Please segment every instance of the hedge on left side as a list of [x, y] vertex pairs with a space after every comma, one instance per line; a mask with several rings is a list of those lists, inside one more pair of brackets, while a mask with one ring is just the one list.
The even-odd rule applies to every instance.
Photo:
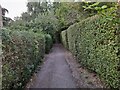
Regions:
[[45, 54], [45, 38], [43, 34], [37, 34], [32, 32], [22, 31], [12, 31], [3, 29], [1, 34], [2, 40], [2, 49], [3, 53], [2, 62], [2, 70], [3, 74], [2, 79], [2, 89], [5, 90], [16, 89], [20, 89], [24, 88], [25, 83], [28, 81], [33, 72], [37, 66], [38, 64], [42, 62], [43, 55]]

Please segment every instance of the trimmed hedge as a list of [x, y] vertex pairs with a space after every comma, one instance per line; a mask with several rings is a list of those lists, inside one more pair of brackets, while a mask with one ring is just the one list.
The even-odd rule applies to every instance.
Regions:
[[5, 30], [5, 29], [1, 31], [2, 33], [1, 38], [2, 36], [2, 44], [3, 44], [2, 48], [3, 52], [2, 65], [3, 65], [2, 70], [3, 74], [2, 79], [2, 86], [3, 90], [16, 89], [14, 88], [19, 89], [24, 88], [24, 86], [31, 76], [33, 72], [39, 63], [42, 62], [42, 59], [45, 53], [45, 36], [42, 34], [37, 34], [32, 32], [22, 31], [15, 31]]
[[45, 35], [45, 41], [46, 39], [45, 43], [45, 47], [46, 51], [44, 52], [49, 53], [50, 49], [51, 49], [53, 44], [53, 40], [51, 36], [52, 35], [46, 34]]
[[67, 48], [68, 48], [68, 44], [67, 37], [67, 31], [65, 30], [66, 31], [62, 31], [61, 34], [61, 38], [63, 45]]
[[[118, 23], [114, 23], [105, 16], [99, 16], [95, 15], [97, 16], [90, 17], [86, 19], [81, 22], [75, 24], [71, 26], [65, 31], [62, 32], [61, 35], [63, 43], [67, 43], [68, 43], [68, 49], [75, 55], [77, 59], [81, 64], [94, 71], [98, 73], [103, 80], [106, 81], [106, 84], [111, 87], [114, 88], [119, 88], [120, 86], [120, 80], [119, 82], [120, 76], [119, 66], [120, 60], [120, 40], [119, 35], [120, 37], [120, 31], [118, 28]], [[67, 39], [68, 42], [66, 42], [66, 41], [65, 37], [69, 37]], [[67, 34], [64, 33], [67, 32]], [[64, 44], [65, 46], [67, 45], [65, 44]]]

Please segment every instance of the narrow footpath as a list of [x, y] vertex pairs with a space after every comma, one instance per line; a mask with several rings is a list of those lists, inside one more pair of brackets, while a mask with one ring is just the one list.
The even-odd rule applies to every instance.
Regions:
[[[77, 67], [73, 67], [76, 66], [72, 61], [72, 64], [71, 65], [69, 63], [67, 59], [66, 61], [66, 53], [65, 55], [66, 51], [65, 48], [60, 44], [55, 44], [52, 49], [50, 53], [45, 57], [45, 59], [44, 63], [33, 77], [29, 83], [28, 83], [26, 87], [29, 88], [72, 88], [83, 87], [81, 88], [85, 87], [88, 88], [86, 87], [94, 88], [99, 87], [99, 88], [103, 87], [101, 85], [97, 85], [97, 86], [93, 84], [91, 85], [86, 84], [85, 79], [84, 80], [83, 76], [87, 77], [85, 75], [81, 74], [82, 76], [79, 75], [79, 71], [77, 72], [75, 68], [79, 68]], [[73, 74], [74, 72], [78, 74], [77, 75], [78, 78], [76, 80]], [[71, 68], [71, 66], [72, 65], [73, 65], [71, 70], [70, 66]], [[89, 74], [88, 78], [89, 80], [89, 76], [90, 76]], [[70, 57], [69, 55], [68, 57]], [[85, 72], [84, 74], [86, 74]], [[72, 70], [73, 69], [73, 72]], [[80, 84], [82, 85], [79, 85]]]

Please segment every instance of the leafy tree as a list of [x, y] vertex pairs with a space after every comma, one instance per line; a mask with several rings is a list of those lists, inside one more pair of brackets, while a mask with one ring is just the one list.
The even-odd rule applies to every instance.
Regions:
[[67, 3], [63, 2], [61, 3], [60, 3], [58, 8], [56, 9], [55, 13], [58, 19], [59, 19], [59, 23], [61, 24], [61, 29], [63, 30], [67, 28], [71, 25], [85, 18], [87, 15], [85, 15], [83, 10], [81, 10], [82, 8], [81, 9], [82, 5], [81, 4], [83, 3], [76, 3], [78, 2], [74, 3]]
[[2, 15], [5, 16], [5, 14], [9, 12], [6, 8], [2, 8]]
[[10, 18], [5, 16], [5, 14], [9, 12], [6, 8], [2, 8], [2, 16], [3, 22], [3, 26], [6, 26], [10, 24], [13, 20]]
[[39, 15], [38, 14], [42, 13], [40, 14], [44, 14], [49, 11], [50, 7], [50, 4], [46, 1], [42, 2], [41, 0], [38, 2], [28, 2], [27, 4], [28, 12], [31, 16], [33, 20], [35, 18]]
[[87, 13], [90, 15], [88, 16], [92, 16], [98, 13], [100, 13], [105, 10], [111, 7], [113, 7], [117, 4], [116, 3], [110, 2], [84, 2], [83, 4], [83, 8], [86, 12], [87, 10]]
[[29, 21], [31, 20], [31, 17], [29, 13], [27, 12], [23, 12], [21, 16], [22, 20]]

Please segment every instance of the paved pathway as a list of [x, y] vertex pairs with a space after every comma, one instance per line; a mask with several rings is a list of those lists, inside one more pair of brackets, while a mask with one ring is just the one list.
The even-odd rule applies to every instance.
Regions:
[[70, 69], [65, 59], [65, 54], [64, 49], [61, 45], [57, 44], [55, 45], [54, 45], [51, 52], [47, 57], [44, 64], [41, 68], [36, 75], [35, 79], [31, 82], [33, 83], [30, 83], [29, 88], [76, 88], [76, 85]]

